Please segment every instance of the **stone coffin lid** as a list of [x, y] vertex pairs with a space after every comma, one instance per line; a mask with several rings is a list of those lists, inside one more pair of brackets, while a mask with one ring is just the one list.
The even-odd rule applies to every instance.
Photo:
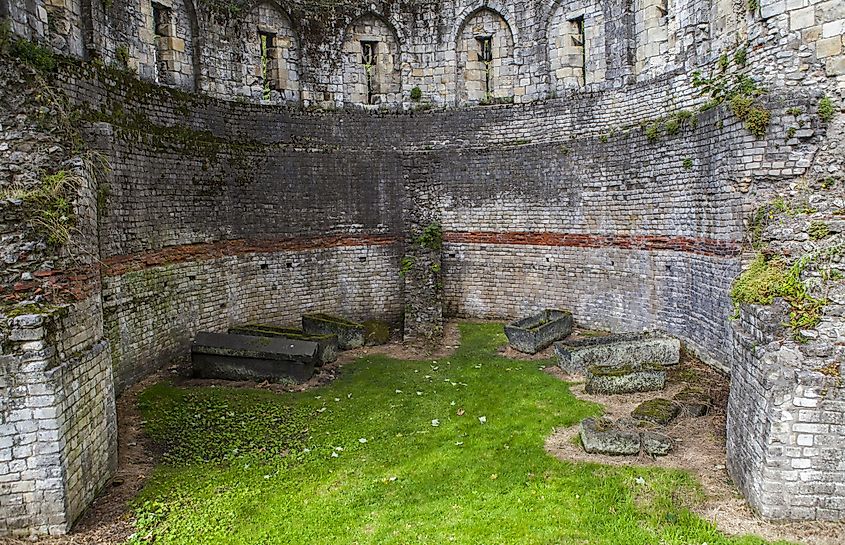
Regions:
[[657, 330], [652, 332], [637, 332], [613, 334], [574, 340], [562, 341], [558, 343], [561, 349], [573, 349], [588, 348], [623, 343], [652, 340], [656, 339], [665, 340], [671, 340], [674, 338]]
[[192, 353], [243, 357], [248, 358], [277, 360], [282, 361], [298, 361], [308, 358], [314, 358], [318, 350], [318, 342], [289, 339], [277, 337], [253, 336], [205, 332], [201, 332], [196, 335], [192, 348]]
[[264, 324], [247, 324], [245, 325], [232, 327], [228, 329], [229, 334], [233, 334], [251, 336], [274, 336], [285, 337], [296, 340], [332, 340], [337, 335], [329, 334], [306, 333], [303, 329], [290, 327], [286, 327]]

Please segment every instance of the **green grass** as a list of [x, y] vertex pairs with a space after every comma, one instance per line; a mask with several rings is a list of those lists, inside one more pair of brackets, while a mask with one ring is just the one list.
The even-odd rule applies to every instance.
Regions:
[[412, 543], [513, 544], [686, 544], [763, 543], [755, 538], [728, 539], [687, 509], [691, 500], [701, 498], [700, 488], [689, 475], [679, 471], [564, 463], [545, 453], [543, 443], [554, 427], [572, 425], [584, 417], [600, 414], [600, 407], [575, 399], [567, 385], [537, 369], [545, 362], [512, 361], [497, 356], [495, 350], [505, 342], [500, 324], [461, 325], [462, 346], [454, 356], [433, 361], [403, 361], [371, 356], [346, 367], [341, 378], [327, 387], [303, 393], [279, 395], [265, 392], [216, 388], [185, 390], [157, 384], [142, 394], [141, 406], [148, 433], [170, 451], [165, 464], [158, 467], [135, 503], [138, 531], [131, 542], [165, 544], [408, 544]]

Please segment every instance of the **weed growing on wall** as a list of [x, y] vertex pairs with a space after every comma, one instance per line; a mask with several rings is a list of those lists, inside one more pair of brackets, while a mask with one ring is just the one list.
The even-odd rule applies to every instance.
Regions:
[[824, 221], [815, 220], [810, 223], [808, 230], [808, 234], [812, 240], [820, 240], [830, 235], [830, 230], [828, 226]]
[[128, 46], [123, 44], [118, 46], [115, 52], [115, 57], [117, 62], [120, 67], [126, 69], [129, 65], [129, 51]]
[[443, 238], [442, 228], [439, 223], [434, 222], [425, 227], [421, 235], [414, 242], [424, 248], [435, 251], [438, 251], [442, 248]]
[[410, 272], [413, 267], [415, 263], [415, 259], [410, 256], [404, 256], [400, 263], [400, 276], [404, 277]]
[[831, 121], [834, 117], [836, 113], [836, 109], [832, 100], [828, 96], [824, 96], [819, 102], [818, 107], [818, 115], [821, 120], [826, 123]]
[[[742, 121], [747, 130], [758, 138], [764, 137], [771, 120], [771, 113], [764, 107], [756, 103], [756, 99], [765, 93], [754, 80], [743, 74], [728, 74], [726, 70], [721, 68], [721, 61], [715, 70], [711, 70], [711, 77], [704, 77], [700, 71], [694, 71], [691, 77], [693, 87], [698, 88], [701, 96], [709, 96], [710, 99], [706, 105], [708, 109], [727, 102], [733, 114]], [[745, 60], [744, 56], [740, 56], [740, 60]], [[740, 65], [735, 56], [735, 62]]]
[[812, 296], [807, 286], [802, 279], [802, 275], [808, 266], [830, 257], [831, 252], [841, 252], [841, 249], [829, 249], [805, 255], [789, 264], [784, 257], [768, 258], [762, 254], [758, 254], [754, 261], [737, 279], [731, 289], [730, 295], [735, 307], [734, 317], [738, 316], [740, 304], [771, 305], [776, 298], [782, 298], [789, 306], [789, 319], [786, 325], [791, 329], [796, 340], [803, 341], [799, 331], [816, 327], [820, 322], [823, 309], [827, 303], [826, 299]]
[[34, 188], [22, 189], [14, 189], [6, 192], [1, 197], [5, 199], [18, 199], [30, 205], [34, 209], [30, 224], [46, 237], [49, 243], [56, 246], [64, 246], [70, 242], [72, 233], [75, 228], [75, 216], [72, 202], [83, 181], [81, 177], [65, 170], [61, 170], [53, 174], [44, 176], [40, 184]]

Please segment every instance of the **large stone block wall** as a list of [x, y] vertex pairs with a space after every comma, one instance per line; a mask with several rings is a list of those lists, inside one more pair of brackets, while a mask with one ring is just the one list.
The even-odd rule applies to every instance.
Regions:
[[845, 511], [845, 488], [841, 478], [845, 465], [845, 455], [841, 447], [845, 439], [845, 391], [841, 379], [843, 365], [840, 352], [834, 360], [819, 350], [820, 343], [841, 343], [842, 327], [830, 323], [819, 339], [808, 347], [784, 339], [783, 330], [775, 325], [786, 321], [786, 310], [779, 305], [772, 309], [745, 306], [735, 324], [736, 334], [734, 366], [742, 371], [732, 373], [728, 416], [729, 472], [754, 508], [767, 518], [841, 520]]

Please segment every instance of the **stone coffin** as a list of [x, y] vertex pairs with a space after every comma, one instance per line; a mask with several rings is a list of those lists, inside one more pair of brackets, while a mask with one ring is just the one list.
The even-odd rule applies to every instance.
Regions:
[[337, 335], [339, 350], [347, 350], [364, 346], [365, 338], [365, 328], [363, 324], [332, 315], [321, 313], [307, 314], [302, 316], [302, 322], [304, 331], [309, 334], [332, 334]]
[[504, 330], [511, 346], [516, 350], [524, 353], [533, 354], [568, 336], [573, 330], [573, 320], [571, 312], [551, 309], [546, 309], [538, 313], [514, 322], [505, 326]]
[[615, 367], [649, 364], [657, 364], [665, 366], [678, 364], [680, 357], [680, 343], [677, 339], [657, 333], [630, 333], [590, 338], [574, 341], [563, 341], [555, 343], [555, 349], [561, 369], [571, 374], [584, 374], [589, 366], [596, 365]]
[[659, 364], [645, 364], [641, 365], [608, 366], [592, 365], [587, 367], [585, 391], [590, 394], [601, 394], [606, 395], [658, 391], [665, 387], [666, 377], [665, 368]]
[[230, 380], [280, 381], [291, 380], [298, 382], [307, 381], [314, 373], [318, 350], [318, 343], [311, 341], [293, 340], [284, 338], [201, 332], [197, 334], [191, 349], [194, 373], [200, 377]]
[[318, 343], [317, 365], [336, 361], [339, 350], [337, 336], [333, 334], [309, 334], [300, 329], [275, 326], [267, 324], [247, 324], [241, 326], [233, 327], [228, 330], [229, 334], [235, 334], [252, 336], [275, 337], [292, 340], [311, 341]]

